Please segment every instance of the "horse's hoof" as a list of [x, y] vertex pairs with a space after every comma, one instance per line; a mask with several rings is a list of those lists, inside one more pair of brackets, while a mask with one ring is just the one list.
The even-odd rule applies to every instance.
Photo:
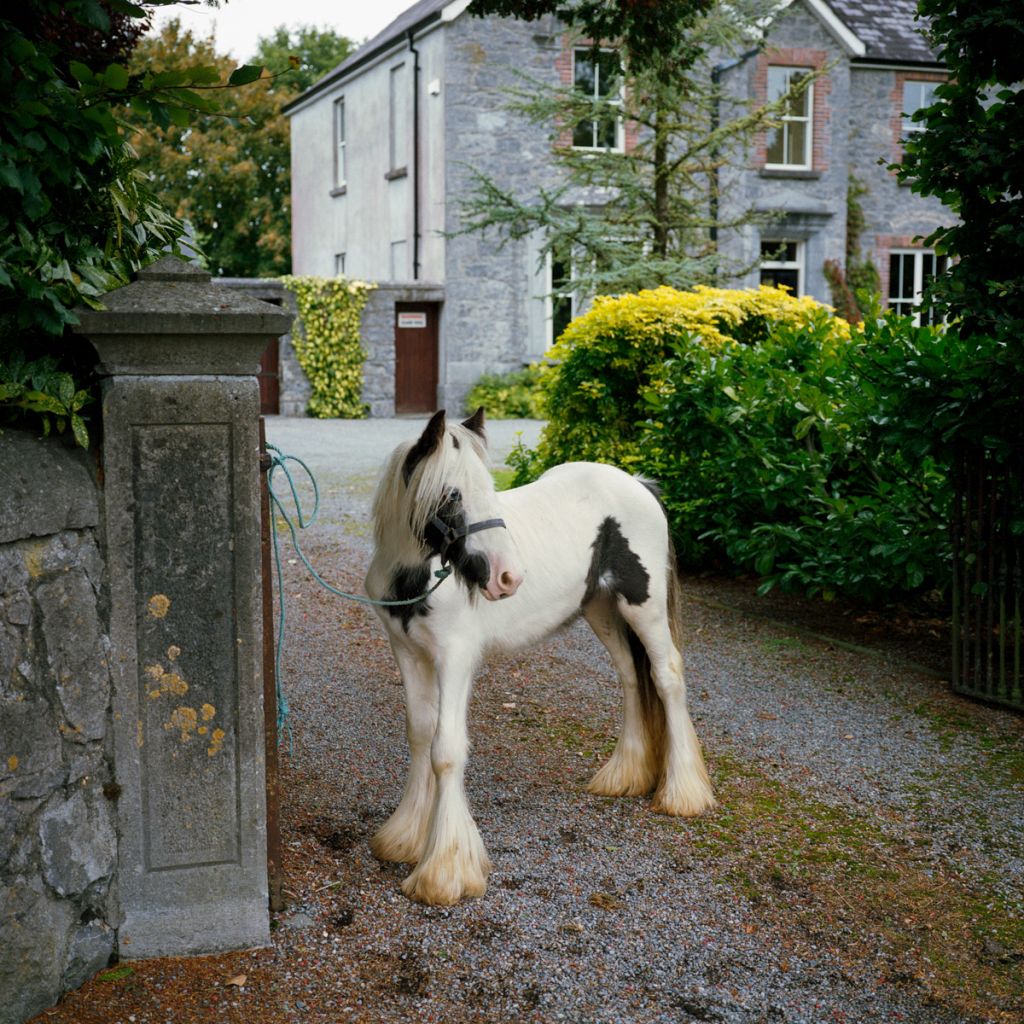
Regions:
[[661, 787], [654, 795], [651, 808], [653, 812], [671, 816], [688, 817], [696, 817], [718, 805], [709, 787], [701, 785], [682, 791], [677, 789], [671, 792]]
[[439, 883], [426, 877], [415, 869], [402, 883], [402, 889], [406, 896], [418, 902], [433, 906], [452, 906], [464, 898], [482, 897], [486, 892], [487, 884], [485, 880], [466, 880], [460, 881], [450, 880], [446, 883]]

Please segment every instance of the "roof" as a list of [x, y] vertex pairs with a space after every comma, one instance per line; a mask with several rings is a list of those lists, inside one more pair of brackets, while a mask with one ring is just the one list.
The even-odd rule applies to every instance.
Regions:
[[[850, 41], [857, 44], [854, 59], [870, 63], [920, 64], [937, 65], [940, 61], [925, 39], [916, 17], [917, 0], [817, 0], [812, 6], [822, 16], [828, 16], [821, 6], [829, 8], [856, 39]], [[469, 0], [419, 0], [283, 109], [288, 112], [391, 48], [411, 31], [418, 32], [434, 22], [462, 13]], [[446, 8], [454, 8], [447, 15]]]
[[924, 37], [921, 22], [916, 20], [917, 0], [825, 0], [840, 20], [865, 44], [865, 53], [858, 59], [863, 62], [879, 63], [939, 65], [941, 61]]
[[285, 113], [327, 88], [360, 66], [372, 60], [389, 49], [410, 32], [420, 30], [433, 22], [441, 20], [445, 8], [451, 6], [452, 0], [419, 0], [404, 11], [380, 32], [365, 43], [303, 93], [284, 107]]

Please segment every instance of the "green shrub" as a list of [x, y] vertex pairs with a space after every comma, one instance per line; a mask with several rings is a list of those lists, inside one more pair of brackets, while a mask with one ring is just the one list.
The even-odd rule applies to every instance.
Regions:
[[299, 314], [292, 335], [296, 356], [312, 387], [308, 410], [311, 416], [319, 418], [364, 418], [368, 410], [361, 400], [365, 353], [360, 344], [360, 317], [372, 285], [346, 279], [285, 276], [280, 281], [295, 295]]
[[511, 419], [520, 418], [543, 419], [545, 414], [540, 383], [543, 369], [540, 365], [534, 364], [517, 371], [505, 374], [488, 374], [481, 376], [467, 394], [464, 405], [466, 414], [470, 414], [483, 405], [489, 419]]
[[75, 376], [60, 369], [59, 359], [52, 355], [29, 359], [19, 347], [0, 346], [0, 424], [35, 419], [40, 422], [43, 436], [48, 436], [53, 428], [60, 434], [70, 425], [72, 437], [79, 446], [88, 449], [90, 440], [82, 409], [93, 401], [89, 390], [77, 387]]
[[[801, 329], [779, 323], [760, 345], [734, 348], [713, 358], [690, 347], [668, 362], [663, 383], [647, 392], [652, 416], [645, 429], [646, 469], [660, 477], [681, 553], [692, 564], [722, 563], [757, 573], [770, 587], [878, 600], [946, 586], [949, 574], [949, 464], [936, 441], [935, 416], [906, 419], [910, 406], [920, 399], [920, 381], [905, 373], [905, 387], [894, 387], [894, 375], [916, 349], [937, 353], [957, 345], [956, 336], [913, 326], [908, 317], [866, 323], [863, 333], [835, 346], [822, 325]], [[872, 385], [865, 380], [865, 368], [872, 367], [880, 383]]]
[[848, 324], [825, 314], [824, 308], [808, 298], [796, 299], [782, 289], [726, 290], [701, 287], [687, 293], [663, 287], [633, 295], [598, 298], [588, 313], [572, 322], [548, 354], [554, 364], [542, 379], [550, 415], [534, 460], [534, 472], [574, 458], [612, 463], [633, 471], [646, 463], [637, 432], [648, 414], [643, 395], [647, 389], [658, 385], [666, 360], [678, 345], [696, 345], [713, 354], [738, 343], [753, 344], [763, 338], [775, 322], [801, 324], [826, 320], [836, 340], [849, 336]]

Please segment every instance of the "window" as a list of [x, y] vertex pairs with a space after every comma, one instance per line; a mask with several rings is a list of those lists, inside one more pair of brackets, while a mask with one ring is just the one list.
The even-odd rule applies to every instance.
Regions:
[[760, 283], [766, 285], [783, 286], [789, 289], [790, 294], [797, 295], [802, 294], [803, 262], [803, 245], [795, 241], [784, 241], [762, 240], [760, 248], [761, 257], [760, 272]]
[[[920, 325], [922, 321], [921, 306], [923, 292], [935, 276], [945, 272], [947, 259], [927, 250], [898, 250], [890, 253], [889, 267], [888, 306], [900, 314], [913, 316], [915, 324]], [[929, 311], [924, 314], [924, 323], [935, 323], [937, 318]]]
[[390, 243], [389, 279], [393, 281], [407, 280], [409, 276], [407, 268], [407, 247], [405, 239]]
[[549, 345], [554, 344], [577, 314], [577, 301], [573, 292], [567, 287], [572, 277], [571, 259], [564, 253], [560, 254], [553, 251], [548, 255], [549, 275], [549, 316], [550, 330]]
[[335, 253], [335, 276], [344, 276], [345, 272], [345, 266], [346, 256], [345, 252]]
[[335, 167], [335, 188], [343, 188], [346, 183], [346, 165], [345, 102], [343, 97], [334, 102]]
[[408, 162], [409, 113], [408, 108], [409, 98], [406, 86], [406, 67], [404, 63], [392, 68], [390, 73], [389, 96], [389, 177], [399, 177], [405, 174]]
[[930, 106], [935, 100], [935, 89], [940, 83], [932, 81], [920, 81], [908, 80], [903, 83], [902, 120], [902, 128], [903, 136], [907, 137], [910, 133], [924, 131], [925, 125], [921, 122], [912, 121], [913, 114], [919, 109]]
[[619, 57], [617, 51], [601, 50], [596, 52], [591, 48], [576, 48], [573, 53], [573, 86], [583, 97], [596, 103], [602, 103], [612, 107], [597, 120], [584, 120], [577, 124], [573, 132], [573, 147], [581, 149], [600, 149], [621, 151], [624, 147], [624, 134], [621, 112], [623, 81]]
[[[781, 116], [782, 124], [769, 135], [766, 157], [766, 166], [771, 167], [801, 169], [811, 169], [813, 125], [813, 82], [798, 95], [792, 97], [784, 107]], [[768, 101], [773, 102], [779, 99], [809, 73], [809, 69], [777, 66], [768, 66]]]

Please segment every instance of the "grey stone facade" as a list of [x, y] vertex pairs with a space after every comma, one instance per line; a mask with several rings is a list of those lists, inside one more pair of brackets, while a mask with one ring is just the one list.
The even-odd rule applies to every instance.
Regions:
[[43, 441], [31, 433], [9, 429], [0, 436], [0, 475], [6, 481], [0, 508], [0, 934], [0, 1023], [19, 1024], [104, 967], [113, 952], [118, 919], [115, 878], [117, 848], [115, 818], [118, 790], [113, 769], [108, 718], [111, 694], [110, 651], [105, 566], [96, 532], [101, 518], [97, 490], [86, 455], [54, 439]]
[[[559, 83], [555, 63], [562, 47], [562, 30], [551, 16], [529, 24], [509, 19], [463, 17], [453, 21], [446, 31], [446, 111], [447, 151], [445, 192], [446, 230], [454, 233], [460, 228], [459, 202], [470, 194], [472, 169], [491, 179], [499, 186], [526, 198], [558, 183], [558, 172], [550, 157], [550, 138], [510, 110], [508, 89], [524, 86], [517, 72], [555, 87]], [[501, 243], [493, 234], [453, 234], [446, 243], [444, 270], [446, 298], [442, 313], [444, 357], [439, 405], [461, 411], [465, 394], [483, 373], [513, 371], [542, 354], [547, 342], [543, 312], [538, 323], [537, 306], [542, 304], [548, 281], [527, 241]]]

